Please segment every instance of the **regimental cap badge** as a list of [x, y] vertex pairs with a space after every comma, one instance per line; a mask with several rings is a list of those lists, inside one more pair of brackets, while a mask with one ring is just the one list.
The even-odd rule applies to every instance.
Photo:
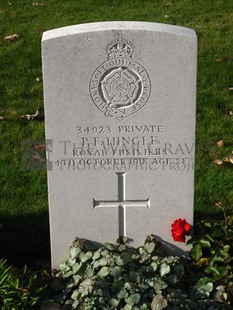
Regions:
[[134, 52], [134, 47], [133, 43], [130, 42], [124, 39], [123, 39], [122, 35], [119, 34], [117, 39], [111, 42], [111, 43], [107, 45], [106, 50], [109, 59], [112, 58], [120, 57], [131, 58]]
[[105, 115], [107, 117], [115, 118], [119, 120], [122, 120], [134, 114], [138, 111], [145, 105], [149, 98], [151, 89], [151, 84], [149, 76], [147, 72], [142, 65], [133, 60], [133, 56], [135, 48], [133, 43], [127, 40], [120, 34], [118, 34], [118, 38], [109, 43], [106, 47], [106, 51], [108, 55], [108, 60], [106, 61], [97, 68], [91, 78], [90, 85], [90, 92], [92, 99], [95, 104]]

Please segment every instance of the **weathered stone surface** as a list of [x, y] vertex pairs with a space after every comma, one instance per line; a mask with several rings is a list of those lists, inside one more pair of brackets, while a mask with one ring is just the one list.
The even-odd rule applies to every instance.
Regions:
[[160, 237], [171, 250], [178, 254], [187, 249], [183, 244], [173, 242], [170, 230], [171, 223], [178, 218], [184, 218], [191, 224], [193, 220], [194, 157], [195, 129], [196, 48], [196, 35], [192, 29], [153, 23], [131, 22], [108, 22], [73, 26], [45, 32], [43, 36], [43, 69], [46, 127], [46, 137], [48, 141], [48, 175], [52, 260], [53, 268], [67, 258], [69, 247], [76, 236], [98, 242], [113, 242], [121, 235], [125, 235], [131, 239], [133, 245], [138, 245], [144, 242], [146, 236], [152, 233]]

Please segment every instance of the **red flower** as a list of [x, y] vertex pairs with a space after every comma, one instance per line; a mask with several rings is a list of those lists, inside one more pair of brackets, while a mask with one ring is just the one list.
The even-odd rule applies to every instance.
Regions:
[[172, 236], [175, 242], [176, 241], [181, 242], [185, 242], [185, 236], [190, 234], [189, 233], [191, 228], [191, 225], [188, 223], [187, 223], [185, 219], [180, 219], [182, 218], [175, 220], [175, 221], [171, 226], [171, 230]]

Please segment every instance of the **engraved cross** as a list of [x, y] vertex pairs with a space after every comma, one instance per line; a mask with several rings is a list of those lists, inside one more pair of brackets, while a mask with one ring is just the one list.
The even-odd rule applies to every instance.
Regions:
[[117, 172], [118, 178], [118, 200], [113, 201], [115, 200], [98, 201], [94, 199], [93, 200], [93, 205], [94, 209], [100, 207], [118, 207], [118, 220], [119, 232], [119, 236], [127, 236], [126, 233], [126, 208], [129, 207], [145, 207], [150, 208], [150, 200], [149, 198], [145, 200], [126, 200], [126, 195], [125, 182], [126, 172]]

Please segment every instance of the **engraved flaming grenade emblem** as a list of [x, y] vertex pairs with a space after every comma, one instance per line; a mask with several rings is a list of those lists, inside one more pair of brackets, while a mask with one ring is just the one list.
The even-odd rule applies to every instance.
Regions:
[[119, 34], [118, 38], [105, 47], [108, 55], [108, 60], [99, 66], [91, 77], [90, 86], [90, 91], [92, 99], [96, 106], [104, 113], [106, 117], [114, 117], [120, 120], [130, 116], [140, 110], [146, 103], [150, 95], [151, 85], [148, 74], [143, 67], [132, 59], [133, 54], [135, 49], [133, 44], [125, 39]]

